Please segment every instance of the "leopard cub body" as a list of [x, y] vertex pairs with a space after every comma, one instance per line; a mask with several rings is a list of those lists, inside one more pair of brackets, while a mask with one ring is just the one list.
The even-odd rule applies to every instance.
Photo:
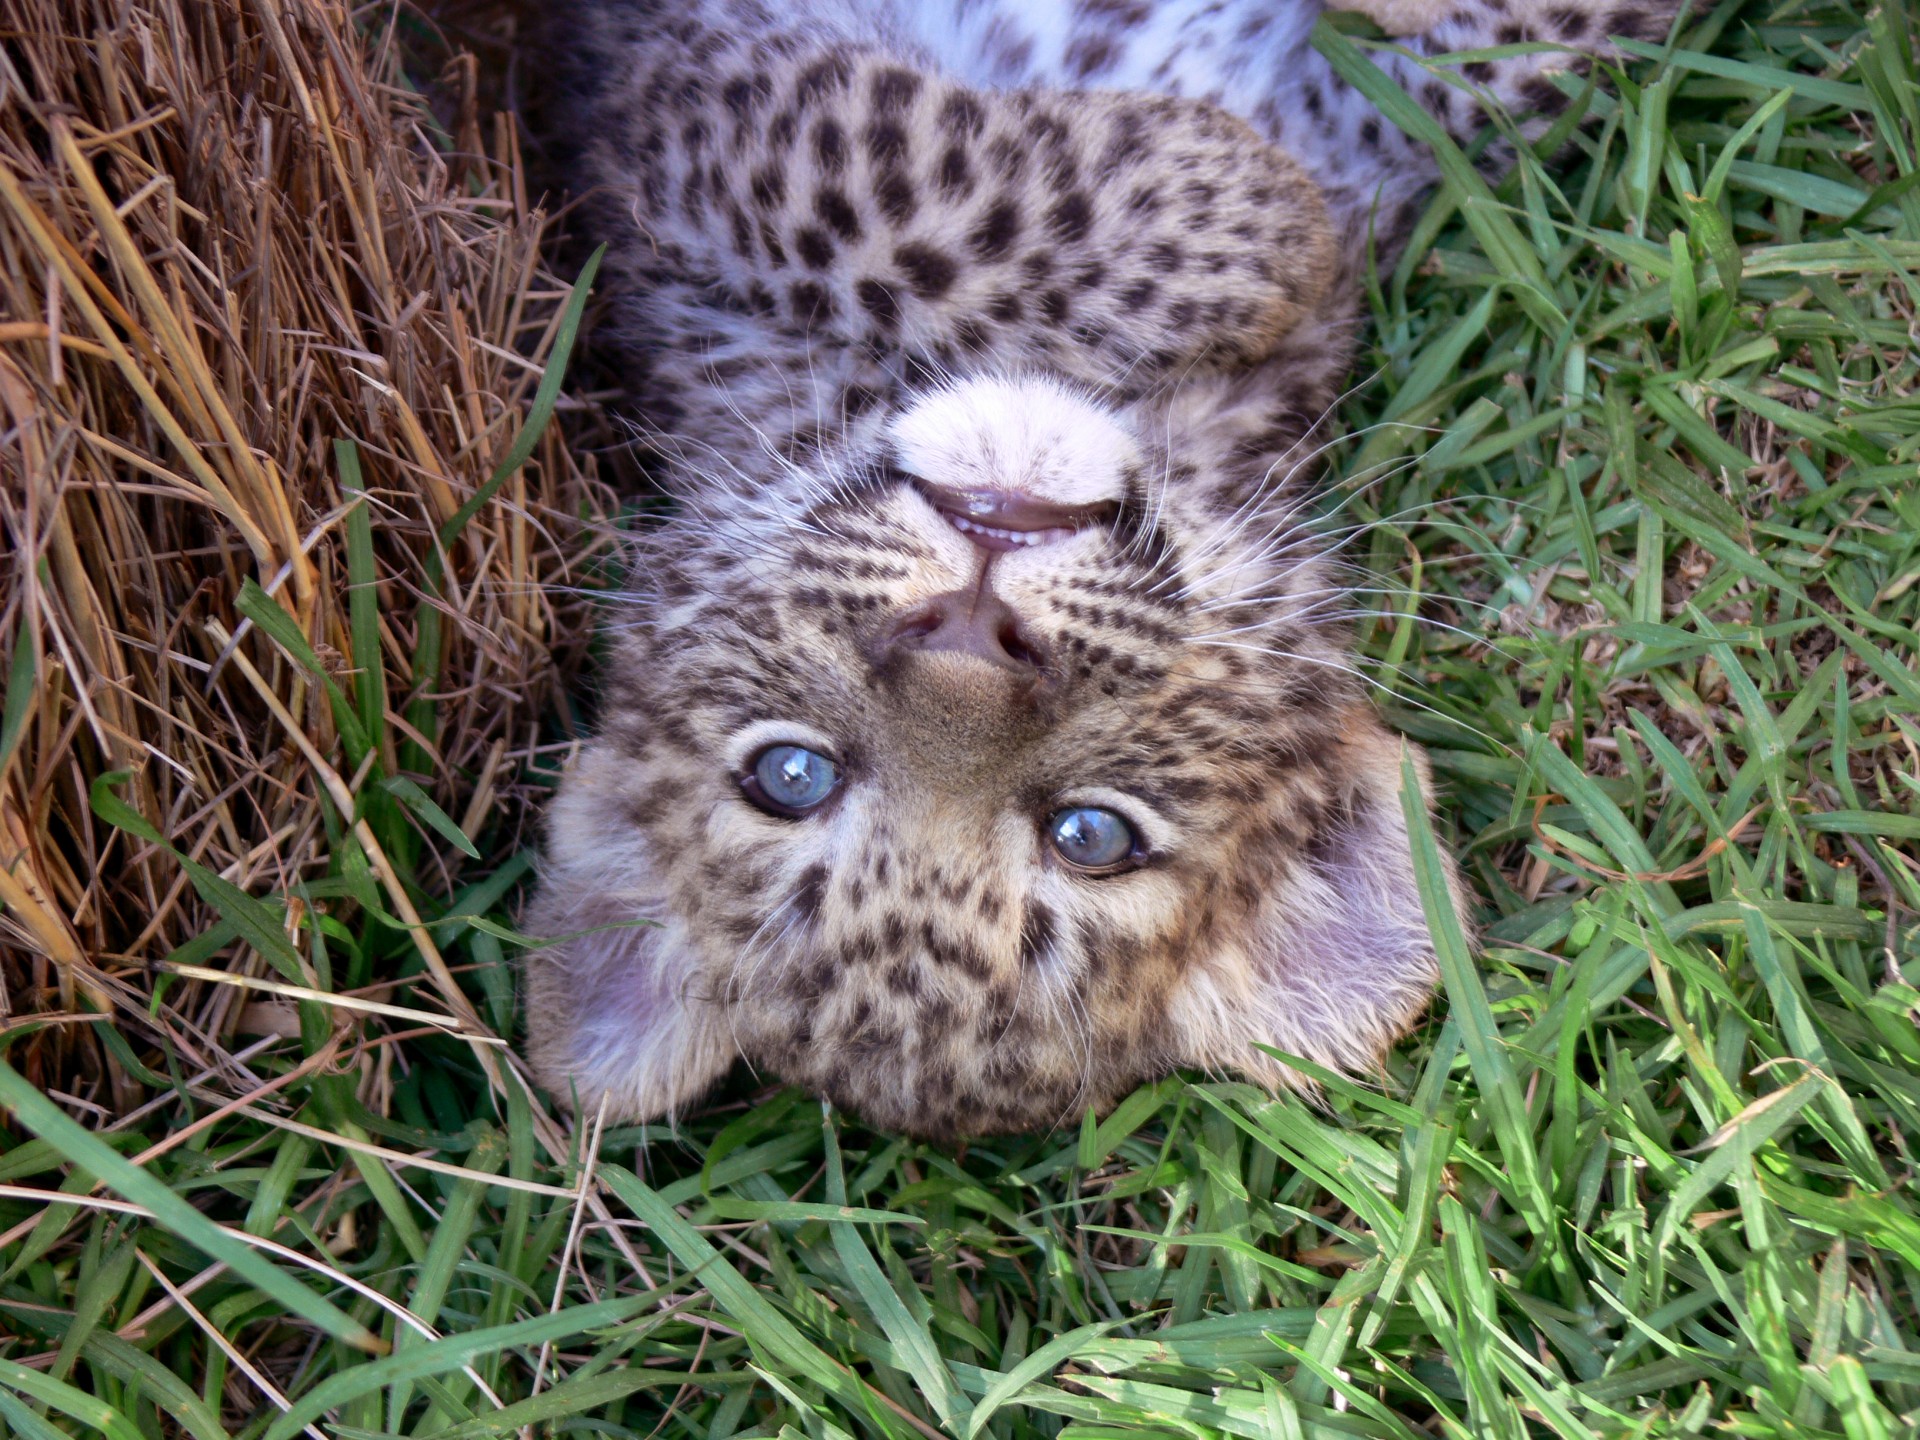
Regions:
[[[1404, 747], [1370, 710], [1338, 617], [1347, 600], [1307, 514], [1313, 433], [1343, 377], [1365, 244], [1392, 250], [1432, 165], [1336, 78], [1309, 43], [1314, 0], [961, 0], [951, 3], [594, 0], [564, 16], [570, 71], [561, 125], [591, 232], [608, 243], [608, 332], [666, 465], [676, 513], [642, 537], [605, 681], [602, 726], [561, 789], [531, 930], [559, 939], [527, 964], [530, 1054], [540, 1078], [564, 1100], [630, 1118], [684, 1110], [739, 1058], [894, 1128], [945, 1137], [1055, 1125], [1180, 1064], [1292, 1083], [1263, 1045], [1349, 1071], [1370, 1066], [1424, 1007], [1435, 973], [1401, 799]], [[1479, 129], [1485, 92], [1517, 105], [1558, 96], [1550, 72], [1661, 15], [1558, 0], [1373, 0], [1372, 17], [1406, 41], [1381, 63], [1462, 140]], [[1454, 86], [1413, 57], [1528, 40], [1571, 46], [1470, 63]]]

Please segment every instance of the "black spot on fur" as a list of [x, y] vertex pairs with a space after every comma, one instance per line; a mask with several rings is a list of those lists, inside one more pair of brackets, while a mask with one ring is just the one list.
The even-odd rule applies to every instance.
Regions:
[[786, 251], [771, 223], [764, 219], [760, 223], [758, 231], [762, 247], [770, 260], [775, 267], [784, 268], [787, 262]]
[[806, 105], [844, 88], [850, 77], [850, 62], [845, 55], [830, 54], [810, 64], [801, 74], [796, 84], [795, 98], [801, 105]]
[[972, 172], [966, 151], [958, 144], [947, 146], [941, 158], [936, 177], [937, 183], [942, 192], [951, 197], [963, 197], [971, 192], [974, 184]]
[[817, 227], [807, 226], [798, 231], [795, 237], [795, 245], [803, 261], [810, 269], [823, 270], [830, 266], [836, 253], [831, 240], [826, 233]]
[[1569, 97], [1557, 88], [1548, 76], [1539, 74], [1528, 77], [1520, 86], [1519, 92], [1527, 108], [1543, 115], [1557, 115], [1569, 105]]
[[870, 159], [878, 166], [898, 165], [906, 157], [908, 146], [906, 131], [893, 120], [879, 120], [869, 125], [864, 134], [864, 144]]
[[923, 78], [913, 71], [897, 67], [887, 67], [876, 72], [872, 80], [872, 104], [878, 113], [890, 113], [904, 108], [910, 104], [921, 88]]
[[1068, 70], [1076, 79], [1085, 80], [1112, 69], [1121, 57], [1121, 47], [1107, 35], [1083, 34], [1075, 39], [1067, 49], [1065, 59]]
[[973, 94], [956, 90], [947, 96], [940, 108], [938, 122], [942, 130], [949, 135], [969, 139], [977, 138], [985, 126], [985, 112], [980, 102]]
[[1020, 938], [1020, 961], [1025, 966], [1035, 965], [1043, 958], [1053, 943], [1056, 931], [1055, 919], [1051, 910], [1040, 901], [1028, 901], [1023, 917]]
[[755, 84], [746, 77], [737, 77], [725, 85], [722, 91], [722, 101], [738, 120], [744, 121], [749, 118], [756, 100]]
[[843, 191], [832, 188], [821, 190], [815, 197], [815, 214], [842, 239], [849, 242], [858, 241], [863, 231], [858, 213]]
[[1005, 256], [1018, 236], [1021, 228], [1021, 214], [1017, 202], [1009, 196], [1001, 196], [990, 204], [969, 235], [969, 247], [978, 259], [993, 260]]
[[899, 314], [898, 301], [892, 289], [878, 280], [864, 277], [855, 284], [855, 295], [864, 310], [879, 324], [889, 328], [897, 323]]
[[755, 172], [751, 184], [751, 193], [756, 205], [763, 210], [773, 210], [783, 203], [786, 195], [785, 171], [777, 166], [766, 166]]
[[845, 169], [848, 153], [845, 132], [833, 117], [822, 117], [816, 124], [812, 133], [813, 148], [816, 161], [823, 171], [830, 176], [837, 176]]
[[908, 223], [918, 211], [918, 201], [912, 182], [902, 170], [891, 169], [882, 173], [875, 182], [876, 197], [885, 216], [892, 225], [902, 226]]
[[915, 295], [924, 300], [938, 299], [950, 289], [958, 273], [956, 263], [946, 253], [924, 242], [912, 242], [895, 249], [893, 259], [905, 276]]
[[1585, 13], [1571, 5], [1552, 8], [1547, 13], [1548, 20], [1561, 39], [1568, 42], [1577, 42], [1585, 38], [1588, 32], [1588, 20]]
[[1093, 214], [1091, 200], [1083, 191], [1073, 191], [1060, 199], [1048, 213], [1048, 224], [1055, 236], [1063, 243], [1072, 243], [1083, 239], [1091, 229]]
[[1652, 29], [1649, 19], [1630, 5], [1621, 5], [1612, 10], [1603, 22], [1602, 31], [1605, 35], [1631, 38], [1648, 38], [1644, 33]]
[[828, 873], [824, 865], [816, 864], [808, 867], [801, 875], [789, 902], [795, 914], [805, 923], [810, 923], [816, 918], [822, 902], [828, 879]]
[[954, 327], [955, 342], [964, 350], [973, 353], [983, 353], [992, 347], [992, 329], [983, 321], [976, 317], [966, 316], [957, 321]]
[[882, 933], [888, 952], [897, 953], [906, 945], [907, 929], [904, 918], [898, 912], [889, 912], [884, 919], [882, 926]]
[[1077, 0], [1074, 9], [1076, 16], [1096, 21], [1116, 31], [1137, 28], [1147, 22], [1153, 11], [1151, 0]]
[[833, 320], [837, 308], [830, 293], [818, 282], [809, 279], [799, 281], [792, 285], [789, 292], [794, 319], [804, 326]]

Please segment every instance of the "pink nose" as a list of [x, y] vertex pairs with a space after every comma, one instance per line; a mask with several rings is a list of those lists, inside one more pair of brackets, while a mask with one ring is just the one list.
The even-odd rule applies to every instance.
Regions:
[[950, 593], [937, 596], [908, 612], [897, 622], [886, 641], [887, 650], [951, 651], [969, 654], [1002, 668], [1032, 676], [1044, 666], [1044, 655], [1022, 629], [1012, 608], [990, 592]]

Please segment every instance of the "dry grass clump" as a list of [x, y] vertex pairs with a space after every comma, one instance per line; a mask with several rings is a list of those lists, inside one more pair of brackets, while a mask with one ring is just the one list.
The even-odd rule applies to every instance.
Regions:
[[[547, 431], [529, 459], [459, 527], [451, 523], [506, 456], [527, 418], [568, 289], [539, 268], [543, 217], [526, 203], [511, 125], [495, 125], [490, 153], [470, 106], [448, 136], [400, 79], [383, 33], [329, 0], [10, 0], [0, 33], [0, 670], [9, 675], [0, 716], [0, 1029], [66, 1016], [9, 1048], [15, 1067], [112, 1109], [136, 1098], [115, 1037], [79, 1017], [109, 1013], [121, 1033], [169, 1041], [184, 1058], [221, 1053], [244, 998], [225, 986], [175, 989], [153, 1011], [146, 965], [208, 929], [220, 881], [259, 896], [313, 876], [370, 805], [405, 805], [424, 854], [453, 854], [432, 826], [476, 832], [534, 740], [539, 713], [591, 626], [569, 586], [589, 577], [604, 492]], [[405, 910], [408, 854], [366, 857], [388, 905]], [[114, 796], [170, 848], [102, 819]], [[114, 770], [129, 773], [103, 805], [96, 782]], [[258, 968], [258, 942], [218, 950]], [[297, 904], [275, 918], [297, 936]]]

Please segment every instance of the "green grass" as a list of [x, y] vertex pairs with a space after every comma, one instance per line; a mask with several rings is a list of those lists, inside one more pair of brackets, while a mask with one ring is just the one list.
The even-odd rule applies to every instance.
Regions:
[[[1532, 160], [1490, 194], [1458, 162], [1411, 255], [1375, 294], [1375, 331], [1334, 464], [1378, 607], [1364, 641], [1390, 717], [1434, 756], [1441, 844], [1458, 852], [1482, 902], [1481, 952], [1442, 930], [1445, 994], [1378, 1087], [1332, 1082], [1319, 1108], [1231, 1084], [1167, 1080], [1074, 1132], [941, 1150], [854, 1128], [793, 1093], [735, 1096], [690, 1125], [583, 1132], [572, 1155], [495, 1052], [397, 1017], [297, 999], [300, 1034], [247, 1060], [272, 1093], [219, 1115], [236, 1086], [126, 1052], [165, 1103], [122, 1127], [93, 1129], [0, 1070], [21, 1140], [0, 1156], [0, 1428], [25, 1440], [333, 1436], [912, 1437], [1667, 1435], [1920, 1435], [1920, 1210], [1912, 1190], [1920, 1117], [1920, 360], [1920, 106], [1908, 13], [1729, 2], [1639, 63], [1552, 164]], [[528, 865], [518, 854], [456, 894], [402, 887], [427, 927], [411, 933], [346, 831], [332, 878], [312, 888], [342, 916], [284, 935], [285, 897], [208, 894], [228, 923], [175, 961], [196, 964], [241, 937], [326, 991], [392, 981], [387, 1004], [457, 982], [477, 1015], [510, 1026], [510, 893]], [[398, 869], [438, 814], [393, 785], [362, 816]], [[342, 734], [379, 728], [383, 706], [341, 692]], [[1365, 46], [1325, 31], [1321, 43], [1363, 78]]]

